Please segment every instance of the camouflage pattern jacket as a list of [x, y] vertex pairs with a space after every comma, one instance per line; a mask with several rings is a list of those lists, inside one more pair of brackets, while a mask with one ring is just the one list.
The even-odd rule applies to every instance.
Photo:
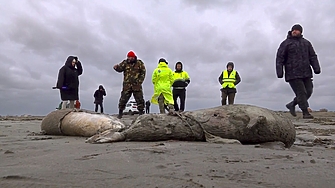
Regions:
[[142, 84], [145, 78], [146, 73], [146, 69], [144, 64], [141, 60], [137, 59], [135, 63], [129, 62], [127, 60], [123, 60], [117, 67], [115, 70], [121, 73], [122, 71], [124, 76], [123, 83], [123, 90], [131, 90], [138, 91], [142, 90]]

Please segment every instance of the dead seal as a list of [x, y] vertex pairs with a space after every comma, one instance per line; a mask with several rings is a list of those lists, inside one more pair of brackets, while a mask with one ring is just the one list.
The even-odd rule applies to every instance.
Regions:
[[41, 131], [48, 135], [56, 135], [77, 136], [90, 137], [97, 134], [107, 130], [112, 131], [118, 131], [126, 127], [120, 120], [115, 117], [103, 114], [101, 114], [86, 110], [70, 109], [64, 109], [62, 110], [57, 110], [50, 113], [45, 117], [43, 119], [41, 123]]
[[87, 139], [87, 143], [100, 143], [124, 141], [162, 141], [167, 140], [202, 141], [221, 142], [226, 143], [231, 141], [234, 143], [239, 142], [243, 144], [255, 144], [279, 141], [284, 143], [287, 148], [291, 147], [295, 141], [296, 133], [295, 128], [291, 121], [278, 112], [273, 111], [268, 109], [251, 105], [238, 104], [222, 106], [180, 113], [175, 116], [171, 116], [163, 114], [148, 114], [142, 115], [133, 121], [130, 127], [118, 132], [108, 130], [92, 137]]

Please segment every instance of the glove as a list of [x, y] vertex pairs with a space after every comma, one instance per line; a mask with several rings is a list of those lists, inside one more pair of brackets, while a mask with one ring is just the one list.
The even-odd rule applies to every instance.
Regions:
[[277, 78], [283, 78], [284, 74], [284, 72], [282, 68], [280, 70], [279, 68], [276, 72], [277, 74]]

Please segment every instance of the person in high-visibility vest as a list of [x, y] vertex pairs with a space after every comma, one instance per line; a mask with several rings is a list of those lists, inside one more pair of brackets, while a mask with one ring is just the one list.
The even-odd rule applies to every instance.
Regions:
[[[173, 91], [174, 107], [175, 111], [178, 111], [183, 112], [185, 109], [186, 90], [186, 88], [190, 82], [190, 78], [187, 72], [183, 70], [183, 65], [181, 62], [177, 62], [175, 66], [175, 71], [173, 74], [174, 78], [174, 82], [172, 86], [173, 87]], [[178, 96], [180, 100], [180, 109], [177, 102]]]
[[154, 93], [152, 97], [151, 102], [153, 104], [158, 104], [159, 106], [160, 113], [164, 115], [165, 111], [164, 105], [168, 106], [170, 115], [174, 114], [174, 102], [171, 87], [174, 81], [173, 76], [173, 71], [168, 67], [168, 63], [165, 59], [161, 58], [159, 61], [158, 67], [155, 69], [152, 75], [152, 82], [154, 86]]
[[241, 79], [237, 71], [235, 70], [234, 69], [234, 63], [232, 62], [228, 62], [227, 65], [227, 69], [223, 71], [222, 72], [218, 79], [218, 80], [222, 87], [221, 90], [221, 99], [222, 97], [221, 103], [222, 105], [226, 105], [226, 102], [228, 96], [228, 103], [229, 105], [234, 104], [234, 102], [235, 96], [237, 92], [236, 85], [240, 83], [241, 81]]

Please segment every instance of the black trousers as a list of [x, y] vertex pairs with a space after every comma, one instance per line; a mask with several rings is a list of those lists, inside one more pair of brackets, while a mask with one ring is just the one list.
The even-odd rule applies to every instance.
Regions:
[[313, 83], [311, 78], [306, 78], [304, 79], [297, 79], [289, 81], [289, 83], [292, 89], [296, 96], [295, 97], [292, 102], [291, 102], [294, 106], [298, 104], [298, 105], [301, 110], [307, 110], [308, 106], [309, 108], [308, 100], [311, 96], [313, 92]]
[[146, 109], [146, 114], [149, 114], [150, 112], [150, 106], [147, 106]]
[[[185, 109], [185, 104], [186, 94], [186, 90], [184, 89], [173, 89], [173, 93], [174, 105], [175, 111], [184, 111]], [[180, 100], [180, 109], [178, 104], [177, 102], [178, 96]]]
[[224, 88], [220, 89], [221, 91], [221, 104], [223, 105], [227, 105], [227, 96], [228, 98], [228, 104], [230, 105], [234, 104], [235, 96], [237, 92], [236, 88]]
[[95, 105], [95, 112], [99, 111], [98, 110], [98, 106], [100, 105], [100, 113], [103, 113], [103, 103], [101, 102], [96, 102]]

